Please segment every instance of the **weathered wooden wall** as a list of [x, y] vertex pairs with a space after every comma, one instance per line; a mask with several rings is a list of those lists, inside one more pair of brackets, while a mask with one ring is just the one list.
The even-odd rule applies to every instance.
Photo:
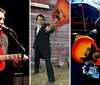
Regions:
[[[56, 33], [51, 34], [50, 40], [51, 44], [52, 59], [55, 64], [57, 64], [59, 61], [60, 60], [66, 63], [66, 58], [69, 59], [69, 24], [65, 24], [65, 25], [59, 28], [58, 27], [59, 31]], [[50, 9], [45, 9], [33, 7], [31, 7], [31, 42], [32, 40], [31, 44], [31, 48], [33, 46], [34, 40], [34, 31], [36, 24], [36, 16], [41, 13], [46, 17], [46, 20], [45, 20], [47, 24], [49, 22], [50, 23], [52, 19], [51, 16], [51, 14], [55, 6], [56, 2], [56, 0], [31, 0], [32, 2], [36, 2], [45, 4], [49, 5]], [[34, 55], [33, 48], [32, 49], [32, 62], [33, 60]]]

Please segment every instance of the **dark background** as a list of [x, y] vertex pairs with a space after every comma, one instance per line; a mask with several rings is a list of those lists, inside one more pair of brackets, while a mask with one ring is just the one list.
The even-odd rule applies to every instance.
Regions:
[[[14, 30], [17, 34], [19, 43], [25, 47], [25, 50], [29, 45], [29, 0], [0, 0], [0, 7], [6, 10], [5, 23], [6, 26]], [[9, 41], [9, 48], [8, 53], [16, 53], [18, 50], [16, 48], [16, 43], [13, 39], [9, 34], [7, 34]], [[21, 51], [19, 47], [19, 51], [20, 53], [22, 50]]]
[[[16, 32], [18, 40], [21, 45], [23, 45], [24, 48], [27, 49], [27, 53], [28, 55], [29, 40], [29, 0], [0, 0], [0, 7], [4, 9], [6, 12], [5, 21], [5, 25], [10, 28], [14, 30]], [[8, 32], [7, 30], [3, 29], [4, 33], [8, 36], [9, 44], [8, 50], [8, 54], [14, 54], [23, 52], [22, 50], [17, 44]], [[23, 68], [22, 67], [19, 69], [24, 70], [25, 74], [28, 74], [29, 70], [29, 63], [27, 60], [25, 63], [24, 61]], [[15, 71], [16, 70], [15, 72], [17, 72], [17, 68], [14, 67], [12, 63], [11, 63], [5, 68], [7, 69], [8, 67], [9, 71], [11, 69], [11, 71], [13, 67]], [[11, 68], [9, 68], [10, 66]]]

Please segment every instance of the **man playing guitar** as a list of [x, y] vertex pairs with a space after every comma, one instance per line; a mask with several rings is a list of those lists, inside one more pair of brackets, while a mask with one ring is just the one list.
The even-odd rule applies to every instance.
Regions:
[[[12, 73], [11, 68], [8, 67], [10, 67], [7, 61], [2, 60], [1, 62], [0, 60], [0, 85], [13, 85], [13, 77]], [[2, 25], [4, 25], [5, 16], [6, 12], [4, 9], [0, 8], [0, 55], [4, 55], [7, 54], [8, 48], [8, 38], [4, 33], [2, 30]], [[6, 68], [2, 68], [5, 67], [6, 66]], [[6, 64], [6, 65], [5, 66], [5, 64]]]
[[[6, 13], [4, 9], [0, 8], [0, 55], [7, 54], [8, 48], [8, 40], [7, 36], [3, 33], [1, 25], [4, 25], [5, 15]], [[4, 71], [0, 71], [0, 84], [3, 85], [7, 85], [7, 83], [10, 85], [12, 85], [10, 81], [11, 81], [10, 78], [11, 80], [10, 76], [8, 80], [7, 81], [6, 69], [2, 70]], [[4, 63], [4, 61], [0, 61], [0, 64]], [[2, 68], [2, 64], [0, 67]]]

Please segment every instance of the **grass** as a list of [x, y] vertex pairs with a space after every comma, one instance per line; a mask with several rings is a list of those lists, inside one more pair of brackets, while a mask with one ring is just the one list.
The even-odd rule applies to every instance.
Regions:
[[[55, 85], [69, 85], [69, 70], [66, 64], [65, 66], [61, 67], [54, 66], [55, 78]], [[40, 73], [36, 75], [32, 75], [34, 71], [32, 68], [31, 72], [31, 85], [46, 85], [47, 84], [47, 80], [48, 80], [46, 71], [44, 67], [43, 67], [41, 68], [40, 69]]]

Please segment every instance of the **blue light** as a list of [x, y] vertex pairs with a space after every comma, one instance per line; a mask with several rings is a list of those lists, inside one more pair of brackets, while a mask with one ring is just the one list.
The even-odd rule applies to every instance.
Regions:
[[83, 2], [85, 0], [71, 0], [71, 2]]

